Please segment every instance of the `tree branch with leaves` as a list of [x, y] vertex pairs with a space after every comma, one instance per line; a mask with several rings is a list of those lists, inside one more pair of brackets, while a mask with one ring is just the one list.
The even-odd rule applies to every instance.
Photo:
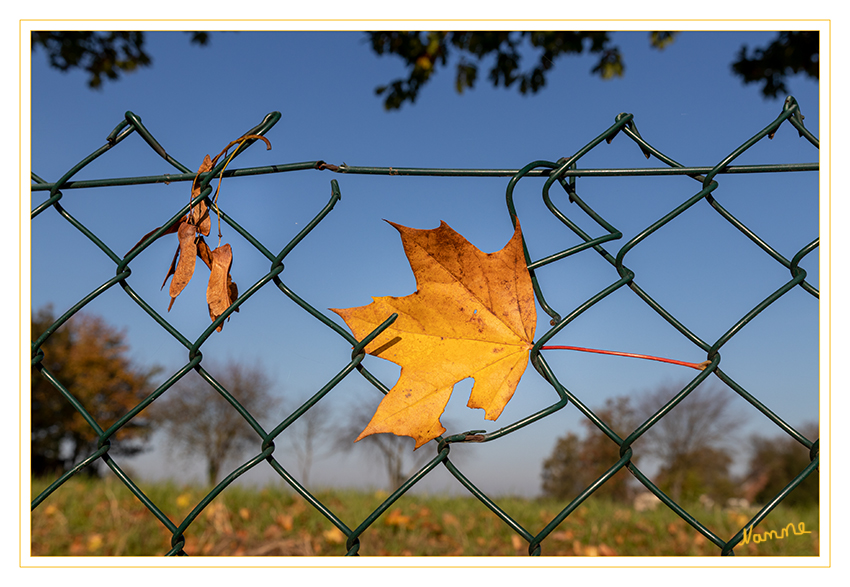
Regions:
[[[44, 354], [31, 368], [31, 412], [32, 474], [37, 475], [57, 474], [68, 470], [97, 448], [98, 440], [95, 432], [64, 394], [49, 379], [54, 379], [68, 391], [105, 431], [153, 391], [152, 380], [159, 368], [142, 368], [132, 361], [124, 332], [114, 328], [97, 315], [78, 313], [44, 340], [34, 352]], [[132, 455], [143, 451], [150, 431], [150, 421], [144, 416], [137, 416], [120, 428], [112, 438], [111, 455]], [[31, 336], [35, 343], [53, 324], [56, 318], [48, 305], [33, 314], [31, 320]], [[85, 473], [93, 474], [98, 471], [91, 466]]]
[[[140, 31], [116, 31], [110, 32], [88, 31], [33, 31], [31, 37], [31, 48], [34, 52], [38, 46], [46, 51], [50, 65], [54, 68], [64, 72], [80, 68], [89, 74], [88, 86], [94, 89], [102, 87], [103, 79], [116, 80], [122, 75], [152, 64], [152, 59], [145, 49], [145, 33]], [[191, 32], [191, 43], [201, 45], [208, 44], [208, 32]]]
[[[455, 74], [455, 89], [459, 93], [474, 87], [478, 78], [479, 66], [485, 59], [492, 58], [496, 61], [487, 72], [488, 80], [496, 87], [517, 87], [521, 94], [535, 94], [545, 86], [547, 76], [557, 60], [564, 56], [588, 53], [599, 57], [591, 72], [605, 79], [622, 76], [625, 66], [619, 47], [613, 44], [609, 32], [601, 31], [467, 31], [411, 32], [381, 31], [369, 33], [372, 49], [377, 55], [392, 54], [404, 59], [408, 75], [376, 89], [376, 94], [385, 96], [384, 105], [387, 110], [399, 109], [405, 102], [415, 103], [421, 89], [441, 67], [446, 67], [450, 55], [456, 53], [460, 55]], [[675, 32], [652, 32], [650, 36], [650, 45], [661, 50], [674, 39]], [[523, 45], [536, 54], [536, 61], [529, 69], [521, 69]]]
[[[459, 94], [475, 86], [483, 60], [493, 58], [495, 62], [486, 73], [494, 87], [516, 87], [521, 94], [534, 94], [543, 89], [557, 61], [565, 56], [587, 54], [598, 57], [590, 72], [604, 80], [624, 76], [627, 63], [609, 31], [379, 31], [366, 34], [375, 55], [396, 55], [404, 61], [406, 76], [376, 88], [376, 94], [384, 97], [384, 107], [388, 110], [400, 109], [405, 103], [414, 103], [423, 88], [440, 69], [448, 66], [450, 56], [459, 54], [455, 70], [455, 88]], [[89, 73], [89, 87], [101, 88], [103, 79], [116, 80], [123, 74], [151, 65], [153, 60], [145, 48], [145, 33], [138, 31], [108, 32], [76, 31], [33, 31], [32, 50], [43, 49], [51, 66], [61, 71], [81, 69]], [[787, 82], [792, 75], [803, 74], [810, 78], [819, 79], [819, 31], [781, 31], [767, 46], [750, 49], [745, 45], [731, 64], [732, 70], [745, 84], [760, 82], [762, 95], [767, 98], [780, 98], [788, 91]], [[648, 32], [650, 47], [661, 50], [671, 44], [680, 33], [669, 31]], [[210, 39], [207, 32], [189, 32], [193, 44], [206, 45]], [[536, 55], [534, 65], [522, 69], [524, 48]]]

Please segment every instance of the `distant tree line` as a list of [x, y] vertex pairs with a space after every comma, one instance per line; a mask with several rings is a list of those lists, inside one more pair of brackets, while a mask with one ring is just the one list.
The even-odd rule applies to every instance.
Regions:
[[[707, 498], [716, 503], [725, 503], [728, 499], [743, 497], [753, 503], [767, 503], [810, 464], [808, 449], [784, 433], [769, 437], [756, 435], [744, 440], [738, 432], [744, 422], [740, 412], [734, 411], [731, 392], [702, 384], [633, 444], [632, 463], [640, 467], [649, 461], [655, 472], [649, 477], [661, 490], [675, 501], [693, 502]], [[542, 473], [542, 491], [545, 496], [571, 500], [602, 476], [620, 458], [618, 445], [589, 419], [582, 421], [583, 435], [569, 432], [557, 440], [550, 456], [544, 461]], [[665, 386], [648, 393], [637, 395], [635, 401], [629, 396], [610, 398], [594, 413], [623, 440], [679, 391], [675, 387]], [[633, 499], [642, 486], [624, 467], [593, 494], [604, 499], [625, 501]], [[818, 502], [818, 484], [817, 474], [812, 474], [783, 501], [789, 505]], [[742, 475], [732, 474], [733, 456], [748, 455], [747, 471]], [[813, 441], [818, 437], [817, 425], [808, 425], [800, 432]]]
[[[109, 325], [101, 317], [79, 312], [40, 342], [41, 337], [54, 323], [56, 318], [49, 306], [32, 315], [31, 334], [33, 342], [40, 341], [31, 370], [31, 473], [35, 476], [56, 476], [67, 471], [97, 449], [98, 438], [96, 432], [76, 406], [86, 411], [102, 430], [107, 429], [151, 394], [155, 390], [154, 379], [161, 369], [138, 367], [130, 355], [125, 333]], [[188, 373], [162, 396], [120, 428], [110, 442], [110, 456], [134, 456], [147, 449], [153, 432], [161, 430], [171, 446], [185, 456], [195, 457], [203, 463], [210, 485], [218, 480], [224, 463], [241, 452], [260, 437], [249, 423], [213, 385], [213, 381], [249, 412], [260, 417], [278, 417], [279, 400], [271, 394], [271, 382], [261, 367], [231, 361], [212, 367], [214, 379], [206, 381], [197, 373]], [[81, 470], [86, 476], [101, 473], [96, 465]]]
[[[69, 470], [97, 449], [97, 433], [75, 407], [75, 403], [86, 411], [104, 431], [152, 393], [160, 368], [141, 368], [133, 362], [125, 333], [116, 329], [97, 316], [79, 312], [41, 341], [41, 337], [57, 320], [49, 305], [32, 314], [31, 339], [37, 346], [31, 377], [31, 475], [56, 477]], [[276, 425], [296, 407], [291, 399], [285, 404], [280, 394], [275, 394], [273, 382], [260, 364], [247, 365], [230, 359], [218, 365], [207, 360], [203, 371], [190, 372], [121, 428], [110, 441], [110, 456], [135, 456], [148, 449], [154, 433], [161, 432], [167, 449], [185, 459], [203, 464], [206, 482], [211, 486], [221, 480], [225, 465], [260, 445], [260, 436], [250, 423], [221, 392], [225, 393], [253, 416]], [[298, 469], [299, 482], [308, 485], [313, 463], [335, 451], [349, 451], [354, 445], [352, 441], [370, 419], [370, 406], [358, 405], [347, 410], [344, 422], [336, 422], [327, 402], [319, 402], [301, 415], [278, 441], [282, 449], [275, 455]], [[408, 438], [377, 434], [360, 443], [373, 450], [385, 472], [391, 490], [400, 486], [427, 456], [422, 450], [414, 454]], [[91, 477], [104, 472], [97, 462], [80, 472]]]
[[[35, 476], [58, 476], [97, 450], [98, 436], [79, 410], [84, 410], [104, 431], [153, 392], [158, 367], [140, 368], [131, 358], [125, 334], [94, 315], [78, 313], [42, 340], [42, 334], [53, 328], [56, 318], [49, 306], [32, 314], [31, 335], [36, 346], [31, 376], [31, 473]], [[737, 433], [744, 420], [733, 408], [731, 392], [702, 384], [635, 442], [632, 463], [642, 466], [649, 459], [657, 465], [651, 480], [676, 501], [693, 501], [704, 495], [719, 503], [744, 494], [752, 501], [763, 502], [772, 498], [810, 463], [807, 449], [787, 435], [774, 437], [753, 436], [743, 443]], [[284, 414], [281, 398], [274, 395], [272, 382], [261, 366], [229, 361], [184, 376], [177, 384], [118, 430], [110, 442], [110, 456], [133, 456], [146, 449], [153, 431], [162, 431], [169, 445], [185, 456], [202, 461], [210, 486], [219, 480], [224, 464], [259, 443], [259, 433], [230, 401], [238, 402], [248, 413], [279, 424]], [[559, 439], [542, 467], [542, 490], [546, 496], [572, 500], [620, 459], [619, 446], [587, 418], [580, 434], [569, 432]], [[318, 403], [296, 420], [295, 434], [288, 434], [289, 449], [280, 453], [294, 456], [303, 482], [307, 483], [313, 461], [331, 450], [350, 450], [354, 438], [371, 416], [366, 405], [347, 408], [345, 420], [334, 423], [326, 405]], [[623, 439], [679, 391], [669, 385], [638, 396], [609, 398], [595, 413], [618, 437]], [[397, 489], [429, 456], [423, 452], [412, 453], [409, 439], [381, 433], [364, 439], [387, 473], [390, 489]], [[620, 501], [632, 499], [640, 485], [624, 467], [594, 493], [598, 497]], [[818, 475], [812, 475], [788, 497], [786, 504], [809, 503], [818, 501]], [[744, 476], [732, 475], [733, 454], [738, 454], [747, 446], [751, 457]], [[816, 424], [800, 430], [810, 440], [818, 437]], [[97, 466], [84, 468], [83, 474], [97, 475]], [[323, 445], [316, 445], [316, 439], [331, 439]]]

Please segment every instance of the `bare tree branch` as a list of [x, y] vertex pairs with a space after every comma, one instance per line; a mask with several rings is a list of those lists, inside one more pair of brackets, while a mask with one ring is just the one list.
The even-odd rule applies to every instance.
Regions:
[[[206, 462], [207, 478], [210, 485], [215, 483], [225, 462], [254, 444], [258, 451], [262, 441], [260, 435], [238, 411], [205, 379], [197, 371], [188, 374], [149, 407], [151, 417], [167, 435], [175, 447], [188, 456], [199, 456]], [[271, 381], [259, 366], [246, 366], [237, 362], [229, 361], [220, 368], [211, 367], [214, 380], [257, 420], [278, 416], [280, 400], [269, 393], [272, 387]]]

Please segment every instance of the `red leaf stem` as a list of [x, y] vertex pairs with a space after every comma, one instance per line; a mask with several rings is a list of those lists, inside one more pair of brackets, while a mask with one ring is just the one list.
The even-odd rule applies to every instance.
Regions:
[[685, 366], [699, 370], [704, 370], [712, 361], [705, 361], [701, 363], [695, 363], [641, 354], [595, 349], [574, 346], [554, 345], [546, 345], [539, 348], [542, 350], [571, 350], [628, 357], [645, 359]]

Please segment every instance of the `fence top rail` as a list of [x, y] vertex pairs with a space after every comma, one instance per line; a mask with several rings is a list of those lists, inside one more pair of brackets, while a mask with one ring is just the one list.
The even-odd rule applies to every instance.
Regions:
[[[338, 173], [368, 175], [468, 177], [511, 177], [519, 173], [519, 169], [425, 168], [382, 167], [335, 165], [320, 160], [308, 162], [284, 164], [226, 170], [223, 177], [235, 177], [267, 174], [310, 169], [329, 170]], [[566, 177], [658, 176], [681, 175], [693, 176], [707, 174], [713, 170], [714, 166], [694, 167], [632, 168], [581, 168], [564, 170], [560, 175]], [[133, 177], [67, 181], [58, 188], [63, 189], [73, 189], [193, 181], [196, 173], [183, 173]], [[751, 165], [730, 165], [719, 172], [726, 174], [819, 171], [819, 162], [802, 163]], [[57, 184], [41, 181], [36, 175], [30, 191], [49, 191], [55, 189]], [[552, 169], [533, 169], [524, 175], [528, 177], [548, 177]]]

